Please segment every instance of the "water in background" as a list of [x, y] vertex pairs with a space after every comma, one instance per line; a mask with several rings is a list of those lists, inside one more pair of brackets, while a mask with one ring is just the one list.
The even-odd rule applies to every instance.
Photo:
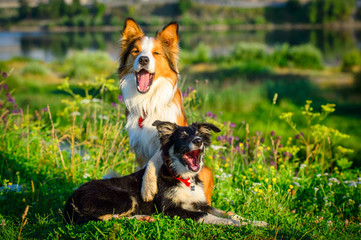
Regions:
[[[211, 46], [212, 54], [217, 55], [227, 54], [240, 41], [264, 43], [271, 47], [275, 45], [286, 43], [292, 45], [296, 45], [310, 43], [314, 45], [322, 51], [325, 58], [326, 64], [331, 65], [339, 64], [345, 51], [355, 48], [361, 48], [361, 29], [349, 29], [341, 30], [319, 29], [317, 30], [251, 30], [228, 32], [218, 31], [196, 32], [181, 32], [181, 41], [180, 45], [182, 49], [192, 50], [201, 42]], [[49, 61], [60, 60], [75, 51], [80, 50], [100, 50], [107, 51], [113, 59], [117, 59], [119, 52], [119, 46], [120, 32], [68, 32], [57, 33], [35, 32], [30, 33], [10, 32], [0, 32], [0, 60], [7, 60], [17, 56], [33, 58], [49, 62]]]

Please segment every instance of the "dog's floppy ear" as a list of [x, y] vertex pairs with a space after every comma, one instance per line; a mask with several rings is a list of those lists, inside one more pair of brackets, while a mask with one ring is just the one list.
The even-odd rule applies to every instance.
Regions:
[[127, 18], [125, 21], [124, 28], [122, 34], [122, 40], [125, 41], [130, 41], [134, 39], [143, 37], [144, 35], [143, 31], [142, 30], [139, 25], [135, 22], [135, 20], [131, 18]]
[[176, 124], [169, 122], [156, 120], [152, 125], [156, 127], [158, 131], [159, 136], [161, 141], [162, 146], [163, 145], [168, 142], [170, 137], [178, 127]]
[[202, 135], [203, 137], [204, 143], [207, 147], [208, 146], [211, 144], [211, 131], [215, 132], [217, 133], [221, 131], [219, 128], [212, 124], [208, 123], [193, 123], [192, 125], [196, 127]]
[[165, 45], [171, 48], [178, 50], [178, 40], [179, 42], [178, 28], [179, 28], [177, 23], [176, 22], [172, 22], [163, 28], [162, 31], [158, 32], [157, 31], [156, 37], [162, 41]]

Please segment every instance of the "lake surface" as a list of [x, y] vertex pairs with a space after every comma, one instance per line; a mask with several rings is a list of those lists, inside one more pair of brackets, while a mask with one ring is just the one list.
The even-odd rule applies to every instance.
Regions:
[[[201, 42], [211, 46], [213, 55], [225, 54], [230, 51], [240, 41], [264, 43], [271, 47], [285, 43], [292, 45], [296, 45], [310, 43], [319, 48], [324, 54], [326, 64], [333, 65], [338, 64], [341, 60], [344, 53], [350, 49], [357, 48], [361, 49], [361, 29], [348, 29], [340, 30], [319, 29], [315, 30], [254, 30], [234, 31], [226, 32], [222, 31], [188, 32], [181, 32], [181, 41], [180, 45], [182, 49], [192, 50]], [[17, 56], [25, 57], [29, 57], [49, 62], [49, 61], [60, 60], [75, 51], [80, 50], [103, 50], [108, 52], [113, 59], [117, 59], [119, 52], [119, 46], [120, 32], [65, 32], [58, 33], [36, 32], [0, 32], [0, 60], [7, 60]]]

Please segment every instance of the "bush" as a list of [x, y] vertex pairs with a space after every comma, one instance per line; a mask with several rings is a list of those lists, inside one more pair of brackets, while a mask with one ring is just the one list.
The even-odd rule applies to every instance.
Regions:
[[232, 54], [235, 59], [233, 60], [250, 61], [254, 60], [257, 61], [263, 61], [265, 60], [267, 56], [266, 51], [266, 47], [264, 44], [256, 43], [250, 43], [240, 42], [235, 48], [233, 53]]
[[187, 64], [198, 63], [205, 62], [209, 62], [211, 59], [211, 50], [209, 46], [201, 42], [196, 48], [193, 52], [182, 51], [181, 53], [181, 57], [182, 63]]
[[39, 62], [35, 61], [31, 61], [33, 62], [30, 62], [21, 70], [22, 74], [27, 74], [42, 75], [46, 75], [50, 74], [51, 70]]
[[344, 54], [341, 68], [343, 72], [344, 71], [352, 71], [352, 69], [356, 66], [357, 66], [361, 65], [361, 54], [359, 50], [355, 49], [353, 50], [348, 52]]
[[323, 62], [322, 53], [317, 48], [312, 45], [308, 44], [304, 45], [302, 45], [291, 47], [288, 52], [288, 57], [291, 62], [295, 67], [307, 69], [322, 69], [323, 67]]
[[269, 63], [274, 66], [277, 66], [284, 67], [288, 66], [288, 52], [290, 48], [288, 44], [284, 44], [282, 45], [276, 46], [273, 51], [273, 53], [269, 58]]
[[113, 67], [111, 63], [111, 60], [108, 54], [100, 51], [93, 52], [77, 52], [72, 55], [65, 60], [64, 64], [66, 75], [72, 78], [87, 79], [93, 76], [93, 75], [102, 73], [106, 71], [110, 71]]

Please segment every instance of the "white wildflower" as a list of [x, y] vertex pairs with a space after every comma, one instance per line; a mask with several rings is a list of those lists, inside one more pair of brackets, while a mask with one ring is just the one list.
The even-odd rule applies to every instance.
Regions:
[[300, 169], [302, 169], [308, 166], [305, 164], [301, 164], [300, 167]]
[[84, 155], [86, 156], [82, 157], [82, 160], [85, 161], [89, 160], [90, 158], [90, 156], [88, 155]]
[[345, 184], [349, 183], [349, 181], [344, 181], [344, 185]]
[[316, 187], [314, 188], [315, 192], [316, 192], [320, 189]]
[[330, 186], [334, 185], [330, 182], [330, 183], [327, 184]]
[[294, 177], [293, 180], [298, 181], [301, 179], [297, 177]]
[[84, 99], [80, 101], [80, 104], [89, 104], [90, 102], [90, 100], [88, 99]]
[[98, 118], [100, 119], [107, 120], [108, 118], [108, 116], [104, 115], [99, 115]]
[[357, 187], [357, 185], [355, 181], [349, 181], [351, 182], [347, 185], [350, 187]]
[[346, 196], [341, 197], [344, 199], [345, 199], [348, 197]]
[[217, 151], [218, 150], [222, 149], [226, 149], [226, 147], [218, 145], [211, 145], [210, 147], [215, 150]]
[[82, 114], [79, 112], [73, 112], [69, 115], [74, 116], [78, 116]]
[[94, 98], [93, 100], [92, 98], [92, 102], [97, 103], [101, 102], [101, 99]]
[[214, 174], [215, 178], [220, 178], [220, 176], [216, 174], [215, 176]]
[[88, 173], [84, 173], [83, 178], [85, 179], [90, 177], [90, 174]]
[[328, 176], [330, 174], [328, 173], [324, 173], [324, 176]]
[[300, 187], [300, 184], [297, 182], [293, 182], [292, 184], [296, 186]]
[[320, 174], [315, 175], [319, 178], [320, 176], [321, 178], [321, 174]]
[[323, 200], [327, 200], [328, 198], [326, 195], [323, 199]]
[[256, 186], [260, 186], [262, 184], [260, 183], [254, 182], [253, 185]]
[[338, 183], [336, 184], [340, 184], [340, 182], [337, 178], [331, 177], [333, 178], [329, 178], [328, 181]]

